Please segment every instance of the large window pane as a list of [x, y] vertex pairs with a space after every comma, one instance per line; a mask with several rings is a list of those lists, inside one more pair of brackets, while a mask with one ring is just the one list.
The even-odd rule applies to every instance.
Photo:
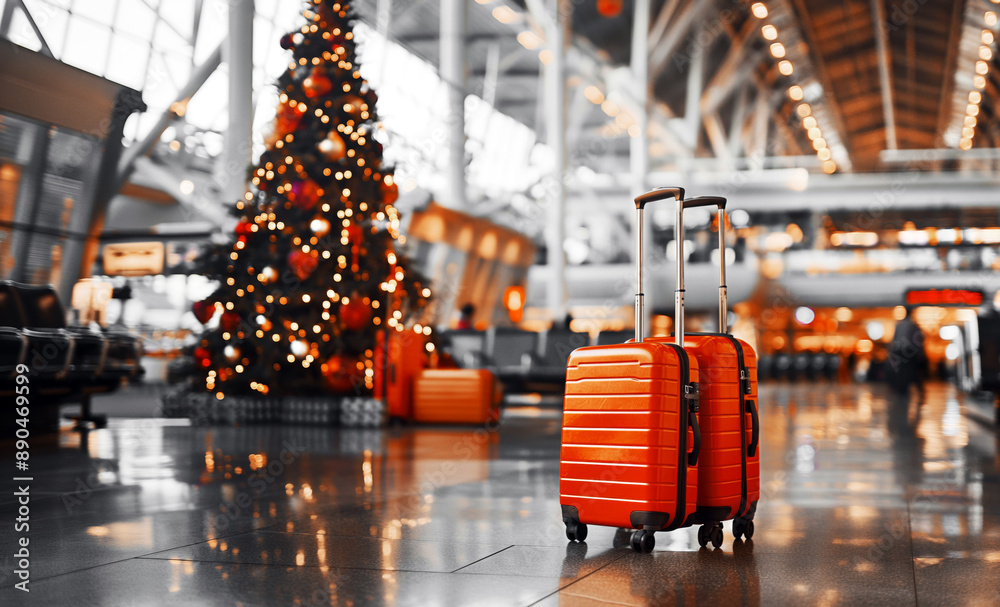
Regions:
[[69, 24], [63, 61], [97, 75], [103, 75], [106, 63], [111, 37], [111, 30], [107, 27], [98, 25], [86, 19], [73, 19]]
[[75, 17], [85, 17], [102, 25], [111, 26], [114, 19], [116, 0], [74, 0], [72, 10]]
[[139, 41], [127, 35], [116, 34], [112, 42], [106, 77], [119, 83], [141, 91], [144, 84], [147, 67], [148, 56], [150, 51], [148, 43]]
[[119, 5], [115, 23], [115, 29], [120, 32], [126, 32], [146, 41], [151, 37], [156, 21], [156, 13], [142, 0], [119, 0]]
[[[31, 15], [42, 35], [55, 57], [61, 58], [64, 50], [64, 43], [66, 35], [66, 29], [69, 17], [67, 11], [51, 3], [40, 0], [25, 0], [25, 4], [28, 8]], [[68, 6], [68, 0], [63, 0], [62, 5]], [[30, 29], [30, 25], [25, 21], [24, 26]]]

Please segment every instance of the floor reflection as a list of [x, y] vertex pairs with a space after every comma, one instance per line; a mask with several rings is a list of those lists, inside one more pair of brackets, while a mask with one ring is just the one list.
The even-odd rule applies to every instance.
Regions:
[[[32, 592], [29, 600], [11, 588], [17, 579], [0, 570], [0, 600], [5, 604], [58, 604], [73, 596], [94, 604], [519, 605], [917, 604], [1000, 604], [1000, 439], [995, 431], [967, 418], [965, 396], [946, 384], [928, 384], [924, 394], [896, 397], [878, 387], [834, 383], [761, 385], [762, 494], [753, 541], [733, 541], [729, 523], [721, 549], [699, 549], [693, 528], [658, 535], [656, 550], [647, 556], [631, 552], [625, 531], [592, 526], [586, 544], [567, 544], [558, 506], [559, 412], [537, 408], [509, 411], [499, 429], [397, 427], [375, 430], [304, 427], [191, 427], [173, 420], [114, 420], [108, 429], [79, 434], [69, 432], [32, 450]], [[3, 512], [15, 511], [11, 490], [0, 495]], [[0, 528], [4, 546], [16, 540], [12, 528]]]

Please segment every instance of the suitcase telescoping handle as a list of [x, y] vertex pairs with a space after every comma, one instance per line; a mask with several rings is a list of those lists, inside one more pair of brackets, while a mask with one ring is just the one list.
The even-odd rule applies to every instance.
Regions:
[[687, 209], [710, 206], [717, 207], [720, 254], [719, 320], [720, 332], [727, 333], [727, 296], [725, 258], [725, 216], [726, 198], [717, 196], [701, 196], [679, 201], [677, 205], [675, 229], [676, 257], [675, 323], [675, 342], [683, 347], [684, 341], [684, 304], [685, 294], [684, 267], [684, 236], [683, 211]]
[[636, 256], [636, 284], [635, 307], [635, 343], [643, 342], [644, 329], [643, 325], [644, 315], [643, 307], [644, 303], [642, 266], [643, 260], [643, 211], [646, 204], [670, 198], [677, 200], [679, 205], [684, 196], [684, 189], [679, 187], [662, 187], [643, 194], [635, 198], [636, 214], [637, 245]]

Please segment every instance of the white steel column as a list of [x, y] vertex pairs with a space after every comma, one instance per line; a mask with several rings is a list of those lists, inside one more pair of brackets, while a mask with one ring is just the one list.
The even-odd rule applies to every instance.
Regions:
[[228, 0], [229, 12], [228, 18], [229, 32], [225, 43], [223, 57], [228, 66], [229, 118], [221, 163], [217, 166], [216, 179], [222, 190], [224, 203], [230, 204], [242, 198], [246, 188], [245, 177], [251, 158], [253, 45], [252, 40], [254, 7], [253, 0]]
[[[630, 133], [630, 161], [632, 197], [645, 193], [649, 186], [647, 179], [649, 168], [649, 144], [647, 135], [649, 111], [649, 54], [650, 0], [636, 0], [633, 24], [631, 52], [631, 69], [633, 77], [635, 100], [639, 110], [634, 122], [638, 129], [638, 133]], [[652, 243], [652, 222], [646, 222], [645, 228], [638, 222], [632, 227], [633, 241], [639, 242], [640, 230], [646, 232], [640, 236], [646, 243]], [[652, 327], [649, 317], [656, 303], [650, 294], [654, 289], [648, 289], [645, 297], [643, 313], [645, 318], [635, 320], [648, 327]], [[642, 285], [637, 285], [637, 292], [643, 291]], [[638, 248], [635, 255], [640, 255]]]
[[550, 62], [544, 66], [544, 78], [546, 121], [546, 140], [553, 153], [553, 171], [549, 189], [547, 244], [550, 275], [548, 297], [548, 304], [554, 323], [560, 322], [566, 315], [565, 262], [564, 250], [566, 193], [565, 176], [567, 167], [566, 132], [566, 93], [565, 68], [566, 42], [569, 38], [567, 30], [571, 27], [572, 6], [569, 0], [549, 0], [549, 25], [546, 40], [552, 57]]
[[465, 48], [465, 37], [467, 10], [465, 0], [441, 0], [440, 15], [440, 75], [447, 87], [447, 113], [446, 118], [448, 159], [447, 164], [447, 186], [440, 198], [444, 205], [457, 209], [463, 209], [466, 205], [465, 158], [465, 136], [464, 107], [466, 75]]

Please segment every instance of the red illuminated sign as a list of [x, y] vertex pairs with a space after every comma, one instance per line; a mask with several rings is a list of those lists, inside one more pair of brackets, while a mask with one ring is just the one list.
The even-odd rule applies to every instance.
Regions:
[[907, 305], [948, 306], [965, 306], [976, 307], [982, 305], [984, 301], [984, 293], [980, 291], [963, 289], [927, 289], [925, 290], [911, 290], [906, 293], [905, 299]]

